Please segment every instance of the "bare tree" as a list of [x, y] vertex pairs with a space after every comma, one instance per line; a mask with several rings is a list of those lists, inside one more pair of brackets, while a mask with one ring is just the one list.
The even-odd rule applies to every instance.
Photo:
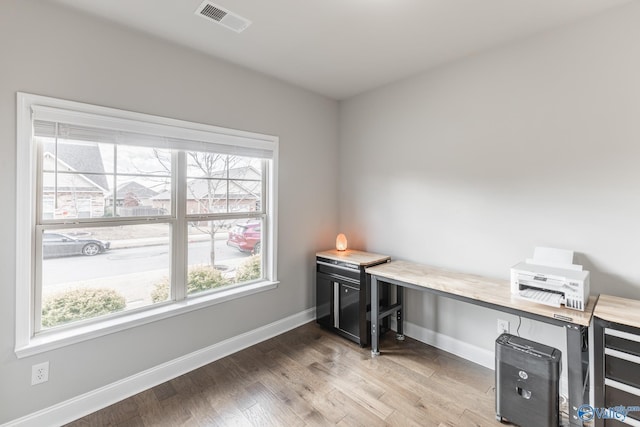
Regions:
[[[187, 156], [189, 180], [187, 184], [187, 204], [193, 202], [191, 206], [196, 208], [196, 212], [187, 212], [207, 214], [217, 212], [230, 212], [233, 208], [232, 203], [239, 204], [248, 197], [255, 200], [257, 194], [248, 189], [240, 194], [240, 198], [231, 201], [229, 196], [232, 185], [238, 188], [242, 187], [236, 180], [242, 180], [244, 176], [229, 177], [230, 172], [242, 161], [238, 156], [205, 152], [187, 152]], [[216, 220], [208, 220], [204, 223], [197, 221], [192, 222], [192, 226], [202, 233], [209, 235], [210, 248], [209, 253], [209, 263], [214, 268], [216, 264], [215, 238], [217, 234], [227, 226], [226, 221]], [[155, 154], [162, 167], [169, 169], [168, 163], [160, 158], [159, 153]]]
[[[225, 211], [227, 206], [226, 187], [221, 195], [222, 185], [226, 186], [227, 181], [213, 178], [227, 178], [230, 160], [230, 156], [212, 153], [194, 152], [188, 152], [189, 161], [201, 171], [206, 181], [206, 190], [205, 194], [198, 194], [198, 181], [193, 181], [187, 185], [189, 197], [196, 201], [199, 207], [199, 211], [206, 213], [212, 213], [219, 209], [221, 204], [224, 204]], [[208, 222], [208, 227], [201, 227], [199, 223], [195, 221], [194, 225], [199, 231], [209, 234], [210, 238], [210, 244], [209, 259], [211, 267], [215, 267], [216, 254], [215, 253], [215, 238], [217, 233], [222, 229], [222, 223], [212, 220]], [[220, 167], [221, 162], [224, 166]]]
[[[229, 213], [235, 211], [252, 211], [257, 210], [261, 199], [261, 179], [247, 175], [253, 173], [259, 174], [245, 159], [236, 156], [211, 153], [188, 152], [189, 166], [194, 167], [201, 172], [201, 180], [193, 179], [187, 184], [188, 198], [196, 202], [199, 211], [207, 213], [218, 212]], [[194, 224], [197, 229], [210, 235], [210, 265], [215, 267], [215, 238], [217, 233], [229, 226], [229, 221], [218, 221], [210, 220], [207, 228], [203, 228], [198, 224]], [[245, 205], [250, 202], [250, 208]]]

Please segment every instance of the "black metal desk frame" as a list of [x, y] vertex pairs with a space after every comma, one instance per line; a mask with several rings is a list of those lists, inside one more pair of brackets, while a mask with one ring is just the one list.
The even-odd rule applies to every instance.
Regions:
[[[568, 395], [569, 419], [570, 426], [583, 426], [582, 420], [578, 417], [577, 410], [581, 405], [589, 402], [588, 389], [588, 369], [589, 365], [588, 342], [588, 327], [563, 320], [539, 315], [522, 310], [487, 302], [401, 281], [383, 277], [379, 278], [371, 274], [371, 349], [372, 356], [380, 355], [378, 330], [380, 320], [395, 313], [397, 321], [397, 339], [404, 340], [403, 325], [403, 289], [406, 288], [433, 293], [437, 295], [454, 299], [550, 324], [565, 328], [567, 345]], [[382, 282], [396, 286], [396, 303], [381, 309], [379, 305], [379, 286]]]

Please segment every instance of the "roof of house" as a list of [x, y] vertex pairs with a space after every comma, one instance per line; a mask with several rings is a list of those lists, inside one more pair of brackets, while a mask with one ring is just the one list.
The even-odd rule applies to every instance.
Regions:
[[[86, 172], [83, 176], [89, 181], [106, 190], [109, 187], [105, 173], [104, 165], [100, 150], [97, 144], [90, 144], [85, 143], [81, 144], [58, 144], [57, 149], [58, 160], [63, 162], [77, 172]], [[55, 146], [53, 142], [45, 142], [43, 146], [44, 153], [48, 153], [53, 156], [56, 151]]]
[[[123, 199], [129, 194], [133, 194], [136, 198], [141, 199], [149, 199], [158, 194], [158, 192], [150, 188], [143, 185], [136, 181], [131, 181], [120, 185], [117, 189], [117, 200]], [[113, 191], [110, 196], [113, 197]]]

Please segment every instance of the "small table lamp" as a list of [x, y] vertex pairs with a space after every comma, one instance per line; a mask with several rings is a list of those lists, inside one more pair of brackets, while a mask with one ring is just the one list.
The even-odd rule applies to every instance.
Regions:
[[346, 236], [342, 233], [339, 233], [336, 239], [336, 249], [339, 251], [343, 251], [347, 249], [347, 240]]

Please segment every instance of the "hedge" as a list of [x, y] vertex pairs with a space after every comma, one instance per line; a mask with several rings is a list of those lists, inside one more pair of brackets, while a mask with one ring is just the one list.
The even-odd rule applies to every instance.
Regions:
[[[188, 275], [188, 282], [187, 291], [189, 294], [203, 291], [227, 285], [231, 283], [229, 279], [225, 278], [220, 271], [214, 269], [208, 266], [203, 266], [201, 267], [195, 267], [189, 270]], [[154, 289], [151, 293], [151, 298], [154, 303], [165, 301], [169, 299], [169, 279], [165, 278], [160, 282], [155, 285]]]
[[261, 269], [261, 255], [253, 255], [237, 268], [235, 280], [238, 283], [240, 283], [252, 280], [258, 279], [262, 276]]
[[41, 319], [43, 327], [51, 327], [78, 320], [82, 320], [116, 312], [123, 310], [126, 306], [126, 302], [125, 298], [113, 289], [101, 288], [80, 288], [66, 291], [47, 297], [43, 300], [42, 314]]
[[[228, 285], [234, 283], [240, 283], [260, 278], [261, 276], [261, 257], [258, 255], [253, 255], [237, 268], [235, 280], [233, 281], [223, 276], [221, 272], [208, 266], [193, 267], [188, 273], [188, 283], [187, 290], [188, 294], [200, 292]], [[157, 283], [151, 293], [151, 298], [154, 303], [165, 301], [169, 299], [169, 278], [164, 278], [161, 282]]]

